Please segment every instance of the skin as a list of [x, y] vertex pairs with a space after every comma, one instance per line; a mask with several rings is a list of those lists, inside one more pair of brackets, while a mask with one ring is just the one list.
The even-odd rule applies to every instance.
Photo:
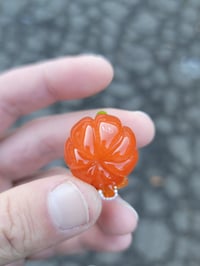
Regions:
[[[131, 244], [132, 233], [136, 228], [138, 220], [135, 210], [127, 203], [119, 197], [115, 200], [110, 202], [102, 201], [97, 191], [91, 186], [74, 177], [64, 168], [56, 168], [44, 171], [40, 169], [55, 159], [62, 158], [64, 142], [69, 135], [71, 127], [80, 119], [86, 115], [95, 116], [97, 110], [91, 110], [37, 118], [14, 130], [10, 128], [19, 117], [48, 106], [58, 101], [82, 98], [98, 93], [107, 87], [113, 78], [113, 69], [109, 62], [98, 56], [90, 56], [68, 57], [19, 68], [3, 73], [0, 77], [0, 188], [1, 192], [0, 197], [0, 265], [23, 265], [26, 259], [44, 259], [54, 255], [65, 255], [89, 250], [106, 251], [122, 251]], [[46, 201], [49, 191], [67, 181], [75, 184], [81, 192], [89, 210], [89, 219], [86, 225], [64, 231], [56, 227], [52, 222], [46, 206]], [[123, 124], [132, 128], [136, 136], [138, 149], [150, 143], [154, 136], [154, 126], [152, 121], [145, 113], [113, 109], [103, 109], [109, 113], [119, 117]], [[90, 200], [91, 196], [94, 200]]]

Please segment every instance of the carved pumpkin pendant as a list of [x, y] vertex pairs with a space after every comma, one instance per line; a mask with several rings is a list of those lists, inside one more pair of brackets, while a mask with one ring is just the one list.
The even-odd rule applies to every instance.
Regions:
[[114, 199], [118, 194], [118, 190], [128, 184], [128, 180], [127, 177], [137, 164], [138, 158], [138, 154], [135, 136], [132, 130], [128, 127], [122, 125], [120, 120], [116, 117], [108, 114], [103, 111], [99, 111], [94, 119], [90, 117], [85, 117], [75, 124], [71, 130], [70, 136], [66, 141], [64, 151], [64, 158], [66, 163], [74, 176], [94, 186], [99, 192], [102, 198], [107, 200]]

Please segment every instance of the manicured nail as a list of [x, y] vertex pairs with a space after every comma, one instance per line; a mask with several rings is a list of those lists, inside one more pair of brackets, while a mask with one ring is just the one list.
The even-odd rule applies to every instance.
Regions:
[[65, 182], [57, 187], [49, 193], [48, 202], [49, 213], [51, 217], [53, 222], [59, 229], [64, 230], [72, 229], [87, 224], [89, 221], [89, 211], [87, 203], [79, 189], [71, 182]]

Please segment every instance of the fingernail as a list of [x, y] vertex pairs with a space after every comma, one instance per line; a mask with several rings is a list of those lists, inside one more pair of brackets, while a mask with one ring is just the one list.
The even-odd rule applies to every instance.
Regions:
[[118, 197], [117, 199], [119, 203], [131, 211], [135, 217], [135, 219], [138, 223], [139, 217], [139, 216], [136, 210], [128, 203], [124, 200], [122, 198]]
[[69, 182], [65, 182], [57, 187], [49, 193], [48, 202], [49, 213], [51, 217], [53, 222], [59, 229], [64, 230], [72, 229], [87, 224], [89, 221], [89, 211], [87, 203], [84, 198], [82, 194], [79, 190], [73, 183]]

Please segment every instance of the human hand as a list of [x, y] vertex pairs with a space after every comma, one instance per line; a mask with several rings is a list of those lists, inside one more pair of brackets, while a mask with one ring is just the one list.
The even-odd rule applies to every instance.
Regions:
[[[112, 80], [113, 72], [111, 65], [103, 58], [95, 56], [80, 56], [59, 59], [43, 63], [15, 69], [0, 76], [0, 192], [0, 251], [0, 265], [12, 263], [12, 265], [23, 265], [25, 259], [46, 258], [53, 255], [74, 253], [87, 250], [110, 251], [119, 251], [129, 246], [131, 239], [131, 234], [137, 226], [137, 215], [133, 208], [119, 197], [115, 200], [108, 202], [101, 200], [97, 191], [91, 186], [74, 177], [64, 168], [58, 168], [47, 170], [40, 169], [55, 159], [62, 158], [64, 143], [73, 124], [82, 117], [86, 115], [94, 116], [97, 110], [84, 111], [38, 118], [27, 123], [23, 126], [13, 130], [9, 128], [21, 116], [45, 107], [59, 100], [67, 100], [86, 97], [103, 90]], [[154, 126], [150, 118], [142, 112], [131, 112], [114, 109], [106, 109], [108, 113], [118, 116], [123, 122], [134, 130], [139, 148], [151, 142], [154, 135]]]

